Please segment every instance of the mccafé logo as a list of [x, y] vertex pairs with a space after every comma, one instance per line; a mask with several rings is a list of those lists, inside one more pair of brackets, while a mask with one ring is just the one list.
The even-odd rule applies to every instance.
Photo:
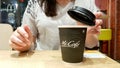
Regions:
[[66, 42], [68, 41], [62, 41], [62, 45], [61, 43], [62, 47], [65, 47], [76, 48], [80, 45], [80, 41], [75, 42], [77, 41], [72, 41]]

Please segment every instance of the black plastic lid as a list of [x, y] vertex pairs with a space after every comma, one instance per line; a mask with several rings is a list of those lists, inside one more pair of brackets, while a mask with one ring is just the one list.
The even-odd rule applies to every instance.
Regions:
[[76, 6], [68, 10], [68, 14], [71, 15], [69, 16], [76, 20], [80, 22], [90, 26], [94, 26], [95, 24], [95, 15], [90, 11], [86, 9], [81, 7]]

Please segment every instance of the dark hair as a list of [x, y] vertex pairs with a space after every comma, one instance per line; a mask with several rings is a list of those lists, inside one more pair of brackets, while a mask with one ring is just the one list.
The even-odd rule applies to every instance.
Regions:
[[[41, 0], [41, 5], [40, 6], [44, 8], [44, 13], [45, 11], [46, 16], [51, 17], [53, 17], [57, 15], [57, 11], [56, 4], [57, 6], [56, 1], [57, 0]], [[44, 5], [44, 6], [43, 7], [43, 5]]]

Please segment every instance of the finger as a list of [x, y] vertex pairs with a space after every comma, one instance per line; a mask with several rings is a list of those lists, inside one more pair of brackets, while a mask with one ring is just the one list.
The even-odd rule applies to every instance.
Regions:
[[[26, 37], [21, 36], [21, 34], [19, 34], [16, 30], [14, 33], [15, 38], [16, 37], [24, 43], [24, 44], [29, 45], [31, 44], [31, 40], [30, 42], [29, 38], [24, 38]], [[17, 43], [16, 42], [16, 44], [17, 44]], [[20, 44], [19, 43], [19, 45], [20, 45]]]
[[14, 37], [15, 36], [23, 42], [26, 43], [24, 42], [28, 42], [28, 39], [26, 39], [18, 33], [17, 32], [16, 30], [14, 33]]
[[18, 33], [25, 38], [28, 38], [28, 34], [24, 29], [23, 27], [18, 27], [17, 30]]
[[10, 39], [11, 41], [12, 42], [22, 47], [25, 46], [26, 46], [26, 44], [18, 38], [17, 37], [13, 35], [13, 37], [12, 35]]
[[25, 46], [21, 46], [21, 45], [11, 41], [10, 39], [9, 42], [9, 43], [12, 48], [19, 51], [24, 51], [30, 49], [30, 45], [25, 44], [27, 45]]
[[9, 40], [9, 43], [12, 48], [16, 50], [22, 50], [23, 46], [22, 48], [21, 46], [14, 43]]
[[28, 36], [29, 39], [32, 40], [32, 34], [30, 29], [29, 26], [25, 25], [24, 28], [25, 31], [27, 32]]
[[102, 17], [103, 16], [102, 12], [97, 12], [93, 14], [96, 16], [96, 19]]
[[101, 27], [102, 26], [99, 26], [95, 29], [98, 31], [100, 31]]
[[96, 23], [95, 28], [97, 28], [97, 27], [102, 25], [103, 21], [100, 19], [96, 19]]
[[101, 25], [100, 27], [99, 25], [96, 29], [96, 34], [100, 34]]
[[96, 33], [100, 33], [101, 26], [102, 22], [102, 20], [96, 20], [96, 25], [88, 28], [88, 32]]

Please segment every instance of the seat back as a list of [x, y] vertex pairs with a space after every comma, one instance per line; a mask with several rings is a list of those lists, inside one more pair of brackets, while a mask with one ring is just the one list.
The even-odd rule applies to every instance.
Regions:
[[112, 33], [111, 29], [101, 29], [100, 31], [100, 35], [98, 37], [99, 40], [109, 40], [107, 41], [111, 40], [112, 34]]
[[0, 50], [11, 50], [11, 47], [9, 45], [9, 39], [12, 33], [13, 33], [13, 29], [11, 25], [9, 24], [0, 24]]

